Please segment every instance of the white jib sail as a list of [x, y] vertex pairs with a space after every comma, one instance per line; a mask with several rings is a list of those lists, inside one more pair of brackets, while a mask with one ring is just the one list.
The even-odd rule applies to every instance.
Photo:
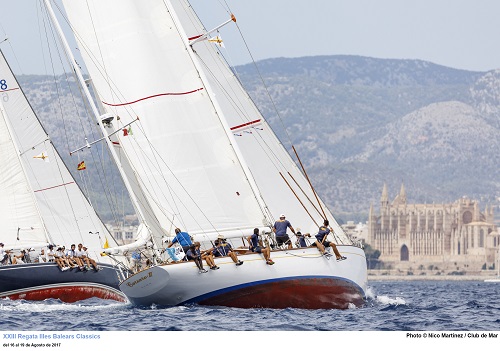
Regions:
[[82, 243], [87, 246], [90, 256], [99, 261], [109, 261], [109, 257], [100, 257], [103, 248], [98, 234], [89, 234], [99, 232], [104, 242], [104, 236], [108, 231], [87, 200], [52, 144], [49, 137], [35, 114], [1, 52], [0, 53], [0, 95], [2, 111], [0, 125], [0, 133], [2, 145], [0, 152], [0, 161], [4, 170], [0, 174], [0, 196], [1, 216], [3, 229], [0, 235], [0, 240], [8, 246], [19, 247], [20, 243], [43, 242], [67, 246]]
[[[344, 243], [350, 242], [344, 232], [322, 200], [318, 197], [320, 204], [316, 198], [306, 177], [274, 133], [237, 78], [220, 53], [220, 48], [212, 42], [207, 40], [194, 43], [193, 48], [201, 59], [221, 107], [239, 146], [265, 200], [267, 206], [274, 218], [278, 218], [281, 213], [285, 214], [295, 228], [300, 227], [303, 232], [316, 232], [326, 216], [335, 232]], [[172, 1], [189, 37], [195, 37], [202, 34], [206, 31], [191, 7], [188, 1], [184, 0]], [[220, 32], [236, 30], [235, 25], [228, 25], [220, 29]]]

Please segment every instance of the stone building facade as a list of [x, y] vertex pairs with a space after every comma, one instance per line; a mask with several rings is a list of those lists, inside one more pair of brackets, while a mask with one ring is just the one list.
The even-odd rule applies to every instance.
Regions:
[[485, 267], [490, 270], [497, 261], [498, 249], [500, 242], [498, 229], [494, 222], [494, 208], [486, 206], [485, 210], [481, 213], [478, 202], [464, 197], [450, 204], [408, 204], [405, 188], [402, 184], [399, 194], [390, 203], [386, 184], [384, 184], [380, 204], [380, 213], [376, 214], [372, 205], [370, 209], [368, 227], [368, 243], [375, 249], [381, 252], [380, 259], [384, 264], [394, 268], [419, 269], [433, 267], [446, 271], [480, 271]]

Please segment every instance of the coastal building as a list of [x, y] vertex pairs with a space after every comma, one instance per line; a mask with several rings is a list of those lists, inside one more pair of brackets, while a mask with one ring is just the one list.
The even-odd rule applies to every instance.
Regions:
[[118, 244], [122, 245], [129, 244], [135, 241], [136, 233], [137, 233], [138, 225], [134, 224], [118, 223], [120, 224], [106, 224], [109, 231]]
[[464, 197], [452, 203], [446, 204], [408, 204], [404, 185], [402, 185], [399, 194], [390, 202], [387, 187], [384, 183], [380, 202], [380, 212], [376, 213], [371, 205], [369, 214], [367, 243], [375, 250], [379, 250], [381, 254], [379, 258], [386, 267], [406, 269], [433, 269], [452, 272], [480, 271], [486, 269], [494, 269], [500, 244], [499, 231], [495, 224], [493, 207], [486, 206], [482, 212], [478, 202]]
[[368, 225], [369, 224], [360, 222], [358, 223], [354, 223], [354, 221], [346, 221], [348, 222], [342, 225], [341, 226], [350, 239], [354, 242], [359, 242], [363, 245], [366, 241], [367, 243], [368, 235]]

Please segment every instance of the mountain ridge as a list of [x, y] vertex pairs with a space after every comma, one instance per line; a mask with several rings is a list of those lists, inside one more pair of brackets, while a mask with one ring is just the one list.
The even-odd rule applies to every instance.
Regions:
[[[289, 148], [292, 143], [296, 147], [314, 185], [332, 211], [342, 220], [366, 220], [370, 204], [378, 205], [383, 184], [387, 183], [390, 195], [396, 196], [403, 181], [406, 188], [409, 203], [451, 202], [465, 195], [481, 201], [482, 205], [497, 205], [500, 201], [500, 181], [498, 176], [500, 128], [500, 71], [476, 72], [454, 69], [419, 60], [378, 59], [358, 56], [337, 55], [296, 58], [275, 58], [257, 62], [258, 72], [252, 64], [234, 67], [241, 81], [282, 142]], [[66, 150], [84, 145], [80, 131], [92, 127], [64, 121], [55, 115], [80, 115], [83, 104], [70, 98], [70, 92], [77, 88], [62, 82], [62, 77], [20, 76], [20, 82], [56, 145]], [[116, 187], [120, 188], [118, 175], [110, 171]], [[62, 105], [57, 102], [57, 94], [67, 101]], [[95, 202], [106, 202], [100, 198]], [[74, 158], [68, 163], [75, 164]], [[93, 196], [103, 191], [95, 191]], [[262, 86], [263, 80], [268, 88]]]

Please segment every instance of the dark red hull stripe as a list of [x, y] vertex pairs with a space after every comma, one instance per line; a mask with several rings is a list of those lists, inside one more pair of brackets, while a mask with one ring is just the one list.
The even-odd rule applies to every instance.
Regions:
[[20, 299], [34, 301], [41, 301], [52, 298], [53, 299], [58, 299], [66, 303], [71, 303], [95, 297], [103, 299], [115, 300], [121, 302], [127, 302], [127, 299], [119, 293], [105, 288], [93, 286], [66, 286], [62, 287], [38, 288], [6, 296], [7, 297], [12, 300], [16, 300]]
[[186, 304], [195, 303], [200, 305], [223, 306], [242, 308], [272, 308], [279, 309], [290, 308], [313, 309], [347, 309], [351, 303], [358, 307], [364, 305], [365, 297], [362, 288], [353, 282], [342, 278], [333, 278], [329, 276], [319, 276], [309, 277], [297, 277], [263, 281], [231, 287], [200, 296], [185, 303]]
[[233, 131], [240, 128], [249, 126], [260, 122], [261, 120], [259, 119], [257, 120], [256, 120], [239, 125], [232, 127], [229, 129]]
[[103, 104], [114, 107], [123, 106], [132, 104], [145, 100], [157, 97], [166, 96], [170, 96], [185, 95], [197, 92], [202, 90], [205, 88], [198, 88], [198, 89], [186, 92], [172, 93], [165, 93], [148, 96], [134, 101], [117, 104], [113, 104], [102, 101]]

